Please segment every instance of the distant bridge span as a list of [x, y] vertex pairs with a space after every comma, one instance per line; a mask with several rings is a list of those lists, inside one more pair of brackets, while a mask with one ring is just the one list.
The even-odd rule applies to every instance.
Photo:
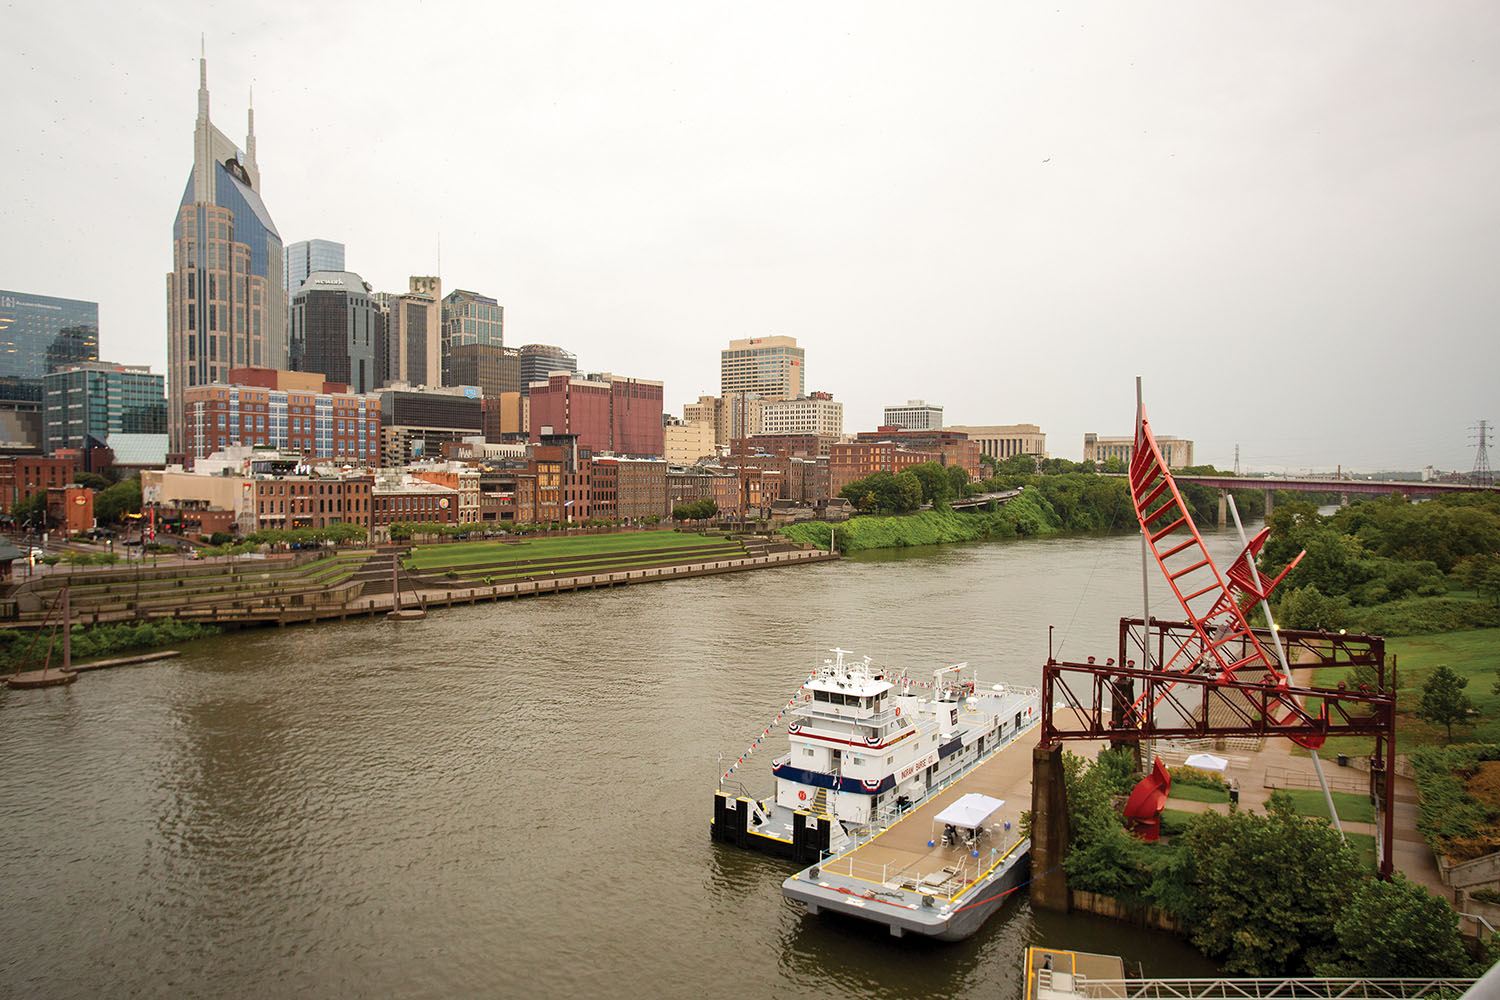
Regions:
[[1434, 496], [1451, 493], [1500, 491], [1500, 487], [1472, 484], [1412, 481], [1382, 481], [1350, 479], [1207, 476], [1177, 474], [1173, 477], [1180, 483], [1189, 482], [1220, 489], [1247, 489], [1284, 490], [1298, 492], [1327, 492], [1386, 495], [1396, 492], [1409, 496]]
[[1265, 514], [1268, 519], [1273, 509], [1273, 493], [1278, 490], [1307, 493], [1339, 493], [1341, 504], [1348, 504], [1349, 494], [1384, 495], [1399, 493], [1408, 497], [1430, 498], [1445, 494], [1479, 492], [1496, 492], [1500, 487], [1471, 484], [1413, 481], [1382, 481], [1349, 479], [1201, 476], [1179, 474], [1174, 477], [1178, 483], [1190, 482], [1220, 490], [1217, 524], [1222, 527], [1227, 523], [1226, 491], [1236, 489], [1259, 489], [1265, 491]]

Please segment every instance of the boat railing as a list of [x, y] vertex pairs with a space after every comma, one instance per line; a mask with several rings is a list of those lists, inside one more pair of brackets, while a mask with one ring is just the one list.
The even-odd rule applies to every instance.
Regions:
[[951, 899], [982, 879], [1007, 856], [1020, 838], [1012, 831], [995, 830], [972, 844], [961, 845], [959, 850], [937, 844], [921, 861], [899, 864], [867, 862], [850, 852], [833, 859], [825, 859], [822, 865], [823, 871], [881, 885], [889, 889], [901, 889]]

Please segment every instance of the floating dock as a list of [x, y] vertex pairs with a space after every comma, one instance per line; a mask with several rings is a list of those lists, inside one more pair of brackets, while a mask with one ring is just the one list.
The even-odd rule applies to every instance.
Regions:
[[[856, 847], [795, 874], [783, 883], [783, 895], [806, 904], [809, 915], [830, 911], [885, 925], [893, 936], [915, 934], [953, 942], [971, 936], [1030, 876], [1030, 840], [1019, 836], [1019, 818], [1031, 805], [1032, 752], [1035, 742], [1035, 724], [881, 832]], [[953, 843], [944, 844], [944, 825], [937, 817], [964, 796], [976, 793], [1005, 801], [971, 840], [968, 830]]]

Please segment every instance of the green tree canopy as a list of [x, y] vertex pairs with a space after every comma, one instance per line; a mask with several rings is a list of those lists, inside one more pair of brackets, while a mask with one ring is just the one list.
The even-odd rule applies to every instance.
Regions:
[[893, 508], [897, 513], [907, 513], [918, 509], [923, 502], [923, 490], [921, 482], [911, 469], [907, 469], [894, 476], [895, 500]]
[[1439, 664], [1422, 686], [1422, 692], [1416, 713], [1418, 717], [1437, 725], [1445, 725], [1449, 744], [1453, 740], [1452, 729], [1455, 723], [1472, 724], [1470, 717], [1474, 709], [1473, 702], [1462, 692], [1469, 682], [1468, 678], [1460, 676], [1445, 664]]
[[125, 513], [138, 513], [141, 507], [141, 488], [139, 478], [134, 478], [117, 483], [96, 494], [94, 500], [94, 514], [96, 521], [102, 524], [117, 523]]
[[1209, 956], [1223, 961], [1227, 972], [1263, 976], [1294, 973], [1307, 967], [1311, 957], [1327, 953], [1335, 943], [1335, 925], [1361, 878], [1359, 858], [1327, 823], [1296, 816], [1285, 793], [1273, 793], [1265, 815], [1205, 813], [1195, 818], [1184, 838], [1193, 858], [1194, 891], [1185, 895], [1187, 906], [1183, 915], [1195, 944]]
[[1319, 976], [1415, 977], [1450, 977], [1468, 974], [1470, 964], [1461, 941], [1457, 915], [1446, 901], [1434, 896], [1424, 887], [1410, 881], [1398, 871], [1390, 882], [1371, 878], [1360, 884], [1333, 928], [1341, 956], [1317, 966]]

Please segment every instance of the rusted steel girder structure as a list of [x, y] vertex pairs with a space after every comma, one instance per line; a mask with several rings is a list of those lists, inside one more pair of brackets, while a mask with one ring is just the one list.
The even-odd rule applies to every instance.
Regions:
[[[1269, 673], [1261, 679], [1204, 672], [1166, 672], [1138, 667], [1123, 654], [1140, 646], [1141, 619], [1121, 619], [1121, 663], [1075, 663], [1049, 658], [1042, 672], [1040, 746], [1051, 747], [1068, 740], [1107, 740], [1121, 744], [1152, 739], [1193, 739], [1243, 737], [1279, 737], [1318, 743], [1330, 736], [1362, 736], [1374, 740], [1371, 774], [1372, 790], [1383, 800], [1384, 816], [1380, 873], [1387, 877], [1392, 871], [1394, 770], [1388, 763], [1394, 742], [1395, 696], [1390, 692], [1366, 688], [1295, 686]], [[1375, 666], [1379, 683], [1383, 681], [1383, 638], [1288, 629], [1280, 633], [1293, 649], [1303, 650], [1314, 659], [1308, 666]], [[1166, 649], [1191, 642], [1196, 632], [1190, 623], [1165, 623], [1152, 619], [1150, 635]]]

